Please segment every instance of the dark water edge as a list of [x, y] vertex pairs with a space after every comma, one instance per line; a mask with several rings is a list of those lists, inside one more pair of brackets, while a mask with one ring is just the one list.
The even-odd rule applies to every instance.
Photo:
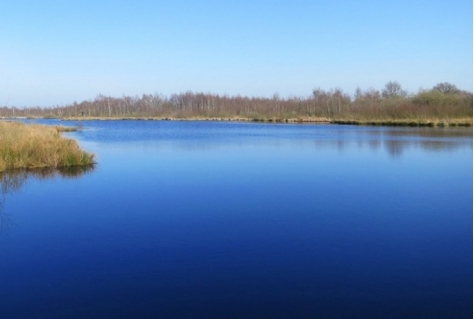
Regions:
[[77, 138], [85, 149], [96, 153], [98, 163], [94, 169], [71, 180], [56, 173], [44, 178], [19, 176], [20, 183], [2, 182], [3, 214], [10, 216], [10, 225], [0, 238], [0, 307], [3, 318], [367, 318], [472, 318], [472, 133], [461, 128], [368, 128], [339, 126], [254, 124], [250, 123], [92, 122], [70, 136]]
[[346, 119], [311, 117], [291, 118], [269, 117], [227, 117], [177, 117], [148, 117], [144, 116], [140, 117], [89, 117], [74, 117], [56, 118], [65, 121], [120, 121], [124, 120], [129, 121], [217, 121], [240, 122], [282, 123], [311, 123], [347, 125], [385, 126], [418, 127], [472, 127], [472, 118], [468, 117], [464, 118], [426, 119], [412, 118], [390, 119]]

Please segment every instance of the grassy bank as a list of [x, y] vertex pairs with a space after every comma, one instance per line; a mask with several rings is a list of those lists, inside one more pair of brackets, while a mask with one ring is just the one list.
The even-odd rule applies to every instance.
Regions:
[[47, 167], [54, 168], [69, 167], [81, 165], [89, 165], [93, 163], [94, 155], [87, 153], [80, 149], [76, 141], [62, 137], [60, 132], [67, 130], [60, 127], [52, 127], [40, 125], [31, 125], [15, 122], [0, 121], [0, 171], [12, 169], [25, 168], [30, 169]]

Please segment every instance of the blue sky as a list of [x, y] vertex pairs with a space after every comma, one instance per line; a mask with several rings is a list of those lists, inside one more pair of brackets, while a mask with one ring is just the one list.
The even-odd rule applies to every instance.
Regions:
[[473, 29], [471, 0], [414, 0], [382, 1], [360, 0], [309, 1], [299, 0], [284, 1], [274, 0], [193, 1], [183, 0], [167, 1], [73, 0], [2, 0], [0, 4], [0, 106], [52, 106], [92, 99], [99, 94], [115, 96], [159, 93], [166, 95], [188, 91], [251, 96], [309, 96], [314, 88], [340, 88], [352, 95], [357, 87], [381, 89], [389, 81], [396, 80], [408, 91], [415, 93], [421, 88], [429, 88], [440, 82], [450, 82], [462, 89], [473, 91]]

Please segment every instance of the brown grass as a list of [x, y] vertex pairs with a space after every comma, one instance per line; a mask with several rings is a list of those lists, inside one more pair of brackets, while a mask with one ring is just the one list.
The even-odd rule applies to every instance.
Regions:
[[30, 169], [48, 167], [54, 168], [69, 167], [81, 165], [89, 165], [93, 163], [94, 155], [87, 153], [80, 149], [76, 141], [63, 137], [60, 132], [63, 129], [40, 125], [31, 125], [15, 122], [0, 121], [0, 171], [11, 169], [24, 168]]

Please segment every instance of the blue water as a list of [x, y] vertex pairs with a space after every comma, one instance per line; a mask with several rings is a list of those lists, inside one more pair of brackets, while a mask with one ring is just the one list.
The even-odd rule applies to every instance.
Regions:
[[[59, 122], [63, 125], [80, 125], [82, 130], [66, 135], [79, 141], [82, 147], [96, 154], [97, 163], [94, 168], [82, 173], [39, 172], [3, 175], [0, 202], [0, 318], [421, 318], [472, 318], [473, 248], [473, 171], [472, 128], [403, 128], [321, 125], [302, 125], [211, 122], [136, 121]], [[59, 124], [55, 120], [42, 123]]]

